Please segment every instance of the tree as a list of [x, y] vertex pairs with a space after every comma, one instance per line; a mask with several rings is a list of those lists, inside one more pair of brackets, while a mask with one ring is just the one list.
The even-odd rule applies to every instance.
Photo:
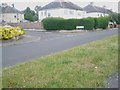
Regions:
[[24, 13], [24, 17], [25, 19], [30, 21], [33, 22], [38, 20], [38, 19], [35, 12], [28, 7], [23, 11]]
[[111, 13], [109, 17], [111, 22], [117, 22], [115, 23], [120, 24], [120, 13], [114, 13], [116, 12], [112, 13]]
[[35, 8], [37, 19], [38, 17], [38, 13], [41, 7], [42, 6], [35, 6]]

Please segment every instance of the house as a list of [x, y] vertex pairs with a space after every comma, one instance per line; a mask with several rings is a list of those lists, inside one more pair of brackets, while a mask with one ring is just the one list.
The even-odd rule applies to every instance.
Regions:
[[39, 12], [38, 16], [39, 14], [39, 21], [41, 21], [45, 18], [50, 17], [59, 17], [67, 19], [74, 18], [84, 18], [84, 17], [86, 13], [82, 8], [71, 2], [67, 0], [56, 0], [40, 8], [38, 14]]
[[108, 16], [112, 11], [106, 8], [105, 6], [101, 7], [95, 6], [93, 2], [92, 2], [83, 8], [86, 12], [86, 17], [100, 17], [103, 16], [101, 17]]
[[23, 21], [24, 19], [24, 13], [18, 10], [14, 7], [14, 3], [12, 6], [12, 7], [7, 5], [6, 3], [2, 3], [0, 6], [0, 22], [4, 23], [2, 22], [9, 23], [18, 23]]

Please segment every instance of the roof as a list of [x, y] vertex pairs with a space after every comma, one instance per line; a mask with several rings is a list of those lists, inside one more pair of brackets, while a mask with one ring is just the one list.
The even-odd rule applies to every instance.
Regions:
[[7, 6], [4, 7], [0, 6], [0, 13], [18, 13], [22, 14], [24, 13], [20, 11], [13, 7], [7, 5]]
[[111, 10], [103, 8], [104, 7], [100, 7], [89, 4], [89, 6], [88, 4], [85, 8], [84, 6], [84, 10], [88, 13], [97, 12], [109, 14], [112, 12]]
[[71, 2], [62, 0], [56, 0], [52, 2], [39, 9], [40, 10], [45, 10], [59, 8], [64, 8], [76, 10], [84, 10], [82, 8]]

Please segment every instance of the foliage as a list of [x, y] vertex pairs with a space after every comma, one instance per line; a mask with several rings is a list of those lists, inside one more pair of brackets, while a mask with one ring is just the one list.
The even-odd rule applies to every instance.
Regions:
[[117, 24], [120, 24], [120, 13], [118, 13], [118, 20]]
[[94, 23], [95, 21], [94, 28], [95, 29], [99, 28], [98, 27], [98, 22], [97, 18], [94, 18]]
[[38, 20], [38, 17], [36, 13], [28, 7], [24, 10], [24, 15], [25, 19], [30, 21], [33, 22]]
[[0, 39], [7, 39], [5, 40], [10, 39], [14, 37], [20, 36], [24, 34], [24, 32], [23, 28], [19, 27], [0, 27]]
[[[83, 26], [84, 26], [86, 30], [93, 30], [94, 28], [95, 23], [94, 18], [86, 18], [84, 19], [83, 20]], [[82, 22], [81, 21], [81, 23], [82, 23]]]
[[109, 21], [108, 17], [101, 17], [97, 18], [94, 18], [95, 22], [94, 28], [97, 29], [97, 28], [106, 29], [108, 26]]
[[38, 21], [39, 21], [38, 17], [40, 16], [38, 14], [41, 7], [42, 6], [35, 6], [34, 10], [36, 11], [36, 16]]
[[112, 22], [117, 22], [115, 23], [120, 24], [120, 13], [111, 13], [109, 17], [109, 20]]
[[43, 23], [44, 29], [49, 30], [72, 30], [76, 29], [76, 26], [84, 26], [86, 30], [93, 30], [94, 26], [94, 19], [92, 18], [76, 19], [70, 19], [56, 18], [47, 18], [42, 21]]
[[59, 30], [63, 29], [64, 24], [63, 26], [64, 19], [62, 18], [47, 18], [42, 21], [45, 29], [48, 30]]

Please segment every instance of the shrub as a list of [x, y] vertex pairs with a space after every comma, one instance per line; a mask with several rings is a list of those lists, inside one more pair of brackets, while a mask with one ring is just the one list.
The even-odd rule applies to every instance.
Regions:
[[10, 39], [14, 37], [19, 36], [20, 36], [24, 34], [24, 32], [23, 28], [19, 27], [0, 27], [0, 39], [7, 39], [5, 40]]
[[120, 13], [118, 13], [118, 20], [117, 24], [120, 24]]
[[44, 29], [49, 30], [60, 30], [64, 28], [63, 21], [64, 23], [64, 19], [62, 18], [47, 18], [42, 21], [43, 23]]
[[78, 20], [76, 19], [64, 19], [63, 26], [64, 24], [64, 28], [62, 29], [67, 30], [72, 30], [76, 29], [76, 27], [78, 24]]
[[95, 21], [94, 28], [95, 29], [99, 28], [98, 27], [98, 22], [97, 18], [94, 18], [94, 23]]
[[116, 13], [114, 12], [109, 15], [109, 20], [112, 22], [117, 22], [115, 23], [120, 24], [120, 13]]
[[82, 21], [84, 22], [81, 22], [85, 28], [85, 30], [93, 30], [94, 28], [95, 23], [94, 18], [84, 18]]
[[76, 19], [70, 19], [56, 18], [47, 18], [42, 21], [43, 23], [44, 29], [49, 30], [72, 30], [76, 29], [76, 26], [84, 26], [85, 28], [85, 30], [91, 30], [99, 28], [106, 29], [108, 27], [108, 23], [109, 21], [108, 17], [100, 17], [98, 18], [90, 18]]
[[95, 24], [94, 28], [97, 29], [97, 28], [106, 29], [108, 26], [109, 21], [108, 17], [101, 17], [93, 19], [95, 20]]
[[72, 30], [76, 29], [76, 26], [84, 26], [86, 30], [93, 30], [94, 26], [94, 19], [92, 18], [76, 19], [70, 19], [56, 18], [47, 18], [42, 21], [43, 23], [44, 29], [49, 30]]

